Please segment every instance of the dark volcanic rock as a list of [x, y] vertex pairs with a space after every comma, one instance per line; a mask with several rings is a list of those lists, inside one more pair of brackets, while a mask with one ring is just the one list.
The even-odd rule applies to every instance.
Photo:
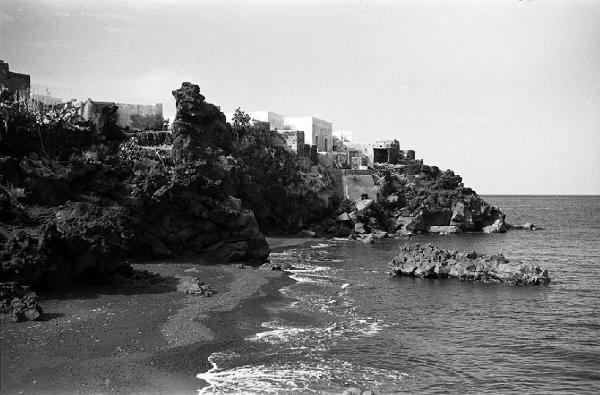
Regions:
[[177, 114], [173, 124], [173, 154], [176, 161], [181, 161], [213, 158], [224, 152], [230, 152], [233, 137], [225, 116], [216, 105], [205, 102], [205, 97], [201, 95], [199, 86], [185, 81], [180, 88], [172, 92], [176, 100]]
[[4, 282], [0, 284], [0, 317], [7, 318], [13, 322], [37, 320], [43, 313], [42, 307], [39, 305], [37, 295], [28, 289], [30, 287], [20, 286], [13, 282]]
[[514, 285], [533, 285], [546, 284], [551, 281], [547, 271], [539, 267], [519, 262], [511, 262], [502, 255], [485, 255], [474, 252], [459, 252], [440, 249], [430, 244], [425, 246], [418, 244], [412, 244], [403, 248], [400, 253], [388, 264], [391, 269], [390, 275], [402, 275], [418, 277], [437, 278], [455, 277], [464, 280], [476, 280], [486, 282], [499, 282]]

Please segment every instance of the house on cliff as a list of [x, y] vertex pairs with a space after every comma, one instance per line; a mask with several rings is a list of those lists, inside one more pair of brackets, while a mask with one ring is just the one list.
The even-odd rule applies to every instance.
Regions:
[[25, 92], [28, 96], [30, 89], [30, 75], [19, 73], [13, 72], [9, 70], [9, 64], [1, 60], [0, 61], [0, 88], [8, 89], [14, 92]]
[[125, 129], [140, 130], [162, 130], [164, 121], [162, 103], [151, 105], [133, 104], [93, 101], [89, 99], [82, 104], [80, 112], [83, 119], [88, 120], [95, 121], [103, 107], [112, 106], [117, 106], [117, 125]]
[[312, 116], [305, 117], [284, 117], [284, 130], [294, 130], [303, 131], [305, 143], [316, 146], [317, 152], [332, 152], [333, 142], [332, 128], [332, 123]]

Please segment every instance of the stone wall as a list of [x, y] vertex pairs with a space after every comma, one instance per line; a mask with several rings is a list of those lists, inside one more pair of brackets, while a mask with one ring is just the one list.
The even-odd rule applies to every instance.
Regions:
[[286, 143], [287, 147], [293, 152], [297, 153], [298, 156], [304, 156], [304, 142], [305, 144], [304, 132], [299, 130], [281, 130], [277, 132], [279, 132], [283, 137]]
[[107, 102], [100, 102], [89, 99], [81, 106], [81, 115], [84, 120], [95, 122], [102, 108], [109, 106], [117, 106], [117, 125], [122, 128], [127, 128], [137, 130], [162, 130], [163, 124], [162, 104], [151, 105], [147, 105]]
[[415, 158], [415, 151], [413, 150], [403, 150], [401, 151], [402, 153], [404, 158], [414, 160]]
[[363, 195], [367, 195], [369, 199], [377, 199], [380, 192], [380, 187], [375, 182], [371, 172], [359, 172], [348, 170], [342, 170], [341, 179], [342, 177], [342, 185], [344, 198], [353, 201], [357, 201], [362, 199]]

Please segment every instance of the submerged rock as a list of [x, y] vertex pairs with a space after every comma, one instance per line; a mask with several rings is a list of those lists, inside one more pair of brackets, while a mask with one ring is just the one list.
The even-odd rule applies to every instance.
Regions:
[[399, 255], [392, 259], [388, 264], [391, 269], [390, 275], [395, 276], [403, 275], [416, 277], [443, 278], [453, 277], [465, 280], [476, 280], [486, 282], [498, 282], [513, 285], [532, 285], [547, 284], [551, 281], [547, 270], [540, 267], [520, 262], [512, 262], [501, 255], [489, 255], [479, 254], [473, 251], [469, 252], [460, 252], [441, 249], [429, 244], [425, 246], [418, 244], [410, 244], [402, 249]]

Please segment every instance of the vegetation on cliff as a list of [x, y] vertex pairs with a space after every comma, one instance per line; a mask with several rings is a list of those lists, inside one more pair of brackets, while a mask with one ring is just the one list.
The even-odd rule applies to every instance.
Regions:
[[0, 250], [2, 280], [39, 287], [50, 287], [77, 282], [109, 282], [130, 272], [127, 259], [169, 257], [211, 252], [224, 260], [252, 259], [264, 262], [270, 252], [260, 228], [276, 232], [294, 231], [306, 219], [310, 220], [329, 209], [329, 202], [319, 195], [320, 189], [327, 187], [328, 174], [323, 168], [317, 177], [308, 169], [302, 168], [294, 154], [287, 151], [284, 142], [276, 133], [252, 127], [247, 121], [230, 126], [216, 106], [206, 102], [197, 85], [183, 83], [180, 89], [173, 92], [177, 103], [177, 116], [173, 124], [172, 146], [147, 147], [139, 143], [149, 136], [127, 138], [116, 125], [112, 108], [103, 109], [94, 122], [83, 122], [73, 107], [35, 108], [4, 93], [2, 104], [0, 139]]

